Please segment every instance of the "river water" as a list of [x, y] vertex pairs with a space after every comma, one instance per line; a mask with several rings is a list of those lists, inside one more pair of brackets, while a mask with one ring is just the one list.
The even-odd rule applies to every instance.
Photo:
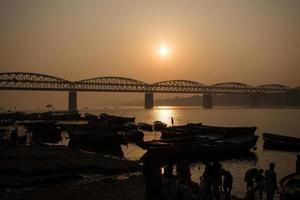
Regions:
[[[218, 126], [258, 126], [256, 134], [260, 136], [257, 145], [257, 149], [252, 157], [243, 158], [225, 159], [221, 160], [223, 167], [231, 172], [234, 180], [232, 193], [238, 196], [243, 197], [246, 191], [246, 185], [244, 181], [244, 174], [247, 169], [255, 167], [267, 169], [270, 162], [274, 162], [276, 166], [278, 181], [285, 175], [295, 171], [295, 165], [297, 152], [267, 150], [263, 149], [263, 144], [262, 135], [263, 131], [290, 136], [300, 137], [300, 109], [281, 109], [269, 108], [261, 109], [230, 107], [215, 107], [212, 109], [204, 109], [201, 107], [156, 107], [150, 110], [146, 110], [141, 107], [103, 107], [105, 108], [82, 110], [79, 112], [83, 113], [87, 112], [96, 114], [103, 113], [124, 116], [132, 116], [136, 117], [136, 122], [142, 122], [153, 123], [157, 119], [170, 125], [172, 116], [176, 125], [186, 124], [190, 122], [201, 123]], [[136, 146], [131, 144], [122, 147], [125, 157], [132, 160], [137, 160], [146, 152]], [[199, 178], [202, 174], [204, 170], [204, 165], [200, 162], [196, 162], [191, 164], [192, 179], [199, 184]], [[161, 137], [158, 134], [145, 132], [144, 140], [150, 140]]]

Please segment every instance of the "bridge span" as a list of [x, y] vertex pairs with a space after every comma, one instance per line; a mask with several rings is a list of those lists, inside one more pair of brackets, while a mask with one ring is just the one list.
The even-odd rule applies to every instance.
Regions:
[[44, 74], [21, 72], [9, 72], [5, 73], [0, 73], [0, 90], [21, 90], [44, 91], [69, 91], [69, 110], [72, 111], [77, 110], [77, 92], [82, 92], [86, 91], [93, 92], [134, 92], [145, 93], [145, 108], [153, 108], [154, 104], [153, 97], [155, 93], [186, 93], [203, 94], [203, 108], [211, 108], [213, 105], [212, 95], [217, 94], [239, 94], [248, 95], [250, 100], [250, 106], [255, 107], [258, 96], [268, 94], [282, 94], [294, 92], [299, 93], [300, 91], [300, 87], [291, 88], [291, 87], [279, 84], [268, 84], [257, 86], [252, 86], [244, 83], [236, 82], [226, 82], [210, 85], [206, 85], [198, 82], [187, 80], [170, 80], [153, 83], [150, 84], [145, 82], [133, 79], [121, 77], [99, 77], [75, 81], [71, 81], [61, 78]]

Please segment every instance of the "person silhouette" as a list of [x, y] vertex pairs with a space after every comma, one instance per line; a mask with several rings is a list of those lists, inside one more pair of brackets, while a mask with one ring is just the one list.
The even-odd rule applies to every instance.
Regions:
[[277, 189], [277, 193], [279, 193], [279, 190], [277, 184], [277, 176], [275, 170], [275, 165], [272, 161], [269, 165], [269, 169], [265, 171], [265, 188], [267, 200], [273, 200], [274, 198], [274, 194]]
[[18, 131], [16, 127], [11, 133], [10, 138], [10, 145], [11, 147], [15, 147], [16, 145], [16, 143], [18, 135], [17, 131]]
[[254, 178], [255, 182], [255, 185], [253, 191], [254, 189], [254, 195], [256, 192], [260, 192], [259, 193], [260, 200], [264, 199], [263, 198], [263, 195], [262, 195], [265, 185], [265, 177], [263, 175], [264, 170], [263, 169], [259, 169], [257, 172], [257, 173]]
[[224, 169], [223, 168], [221, 173], [223, 177], [224, 175], [223, 184], [223, 188], [225, 195], [226, 199], [231, 199], [231, 192], [233, 183], [233, 179], [232, 174], [228, 171]]

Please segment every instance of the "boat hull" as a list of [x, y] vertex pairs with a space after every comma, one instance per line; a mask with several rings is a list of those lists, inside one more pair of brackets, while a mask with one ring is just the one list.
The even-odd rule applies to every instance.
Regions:
[[173, 158], [179, 157], [183, 158], [194, 157], [204, 158], [217, 157], [229, 156], [246, 153], [256, 146], [256, 141], [257, 143], [258, 136], [250, 136], [246, 138], [234, 138], [234, 140], [231, 138], [225, 138], [222, 140], [215, 140], [212, 142], [207, 142], [198, 144], [194, 144], [189, 142], [179, 143], [165, 143], [161, 142], [157, 143], [153, 142], [152, 144], [145, 144], [141, 147], [160, 157]]
[[300, 150], [300, 138], [286, 136], [274, 134], [268, 133], [263, 133], [264, 147], [264, 148], [269, 149], [288, 150], [293, 150], [297, 151]]
[[221, 134], [225, 134], [231, 136], [251, 136], [255, 134], [256, 128], [257, 127], [222, 127], [210, 126], [199, 124], [189, 124], [182, 126], [170, 127], [165, 129], [161, 131], [161, 138], [167, 138], [184, 136], [189, 135], [202, 135]]
[[282, 191], [280, 197], [281, 200], [296, 200], [300, 199], [300, 186], [299, 188], [300, 180], [300, 174], [298, 173], [292, 173], [294, 174], [290, 174], [284, 177], [280, 180], [280, 185], [282, 189]]
[[96, 129], [68, 127], [67, 129], [70, 139], [69, 144], [68, 146], [72, 148], [85, 150], [86, 151], [90, 151], [98, 153], [102, 153], [116, 156], [123, 157], [123, 153], [120, 145], [125, 143], [124, 142], [124, 141], [120, 135], [113, 131], [102, 131]]

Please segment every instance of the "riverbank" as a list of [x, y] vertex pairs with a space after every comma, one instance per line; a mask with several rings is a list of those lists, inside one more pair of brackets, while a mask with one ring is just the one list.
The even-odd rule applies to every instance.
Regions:
[[36, 144], [31, 146], [23, 145], [18, 145], [14, 147], [2, 143], [0, 146], [0, 158], [1, 162], [0, 169], [0, 199], [10, 200], [25, 199], [51, 199], [55, 200], [66, 199], [143, 199], [144, 191], [143, 181], [141, 177], [135, 176], [129, 179], [125, 174], [139, 172], [141, 168], [138, 162], [116, 158], [108, 157], [102, 154], [89, 153], [70, 149], [64, 146], [49, 146]]
[[121, 200], [144, 200], [144, 184], [142, 176], [130, 176], [132, 177], [123, 179], [122, 177], [108, 178], [103, 179], [98, 181], [88, 182], [87, 183], [80, 181], [81, 182], [75, 181], [66, 183], [62, 183], [47, 185], [43, 185], [36, 187], [18, 190], [8, 189], [2, 191], [2, 195], [1, 197], [6, 200], [37, 200], [41, 199], [46, 200], [66, 200], [64, 199], [81, 200], [83, 199], [88, 200]]
[[[63, 200], [67, 199], [78, 200], [96, 200], [94, 199], [101, 200], [144, 200], [145, 198], [144, 182], [142, 176], [143, 175], [134, 175], [132, 176], [119, 176], [101, 179], [101, 180], [89, 182], [80, 181], [76, 181], [65, 183], [46, 185], [35, 187], [17, 190], [11, 189], [7, 189], [4, 191], [0, 191], [0, 199], [7, 200], [41, 200], [39, 199], [48, 200]], [[232, 195], [232, 200], [241, 200], [241, 199]]]
[[55, 183], [73, 180], [77, 180], [81, 178], [78, 174], [97, 174], [108, 175], [121, 174], [131, 172], [140, 171], [141, 167], [138, 162], [123, 159], [108, 157], [102, 154], [89, 153], [70, 149], [64, 146], [30, 145], [31, 146], [23, 145], [18, 145], [14, 147], [10, 147], [9, 145], [2, 144], [0, 147], [0, 158], [1, 162], [0, 169], [0, 187], [17, 188], [22, 188], [51, 182]]
[[145, 195], [144, 186], [144, 181], [140, 170], [141, 168], [138, 162], [108, 157], [104, 155], [84, 152], [73, 150], [63, 146], [50, 146], [38, 144], [29, 146], [25, 145], [19, 145], [12, 147], [7, 144], [0, 144], [0, 158], [1, 162], [0, 169], [0, 200], [36, 200], [40, 199], [47, 200], [79, 199], [92, 200], [96, 199], [115, 200], [119, 199], [130, 200], [143, 200]]

